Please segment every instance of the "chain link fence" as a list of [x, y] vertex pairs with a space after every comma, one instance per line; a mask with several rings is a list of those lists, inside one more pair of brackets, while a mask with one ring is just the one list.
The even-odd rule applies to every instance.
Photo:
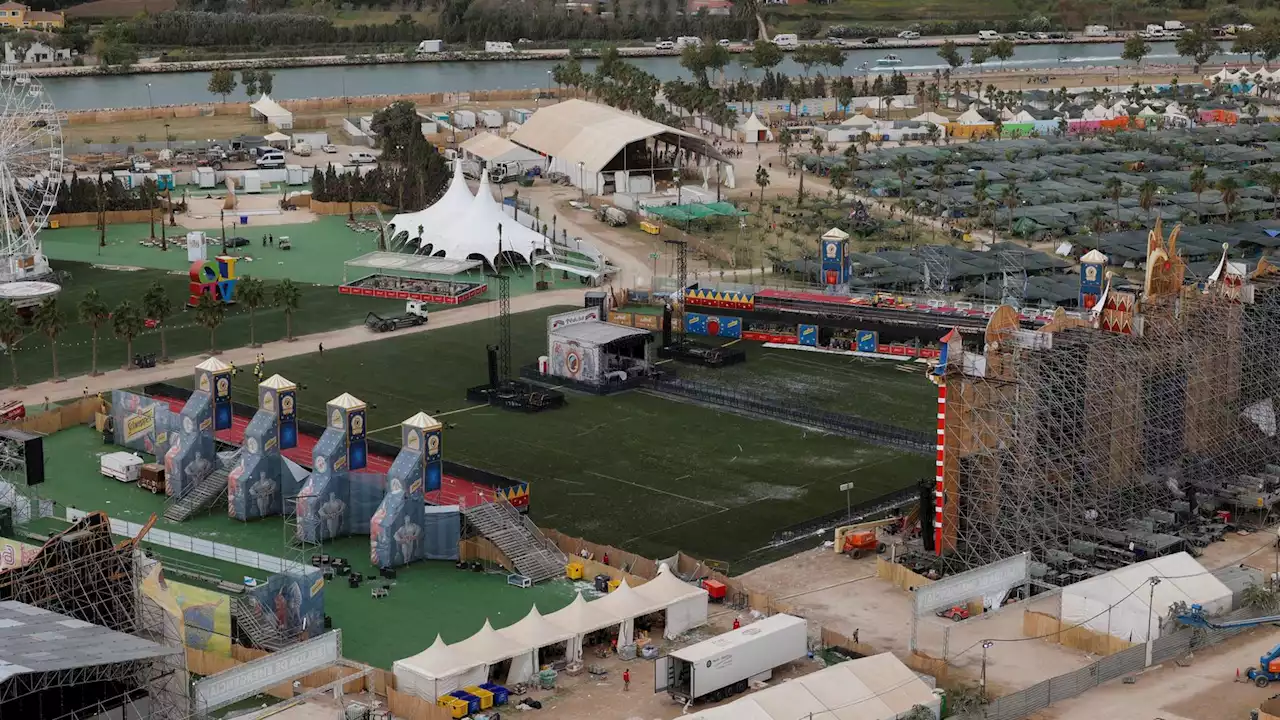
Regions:
[[[1090, 665], [1049, 679], [1019, 691], [994, 699], [981, 711], [964, 716], [960, 720], [1020, 720], [1063, 700], [1078, 696], [1104, 683], [1141, 671], [1145, 666], [1146, 644], [1138, 644], [1120, 652], [1104, 657]], [[1152, 645], [1152, 663], [1157, 664], [1183, 657], [1194, 650], [1209, 647], [1239, 634], [1249, 628], [1209, 629], [1184, 628], [1156, 639]], [[1253, 608], [1242, 608], [1223, 616], [1220, 621], [1259, 618], [1265, 614]]]

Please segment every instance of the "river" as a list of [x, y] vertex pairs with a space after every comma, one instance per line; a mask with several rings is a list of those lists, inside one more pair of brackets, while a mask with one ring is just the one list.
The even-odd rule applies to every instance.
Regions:
[[[273, 96], [277, 99], [465, 91], [484, 89], [512, 89], [546, 87], [556, 60], [440, 62], [291, 68], [275, 70]], [[41, 80], [55, 105], [63, 111], [202, 103], [220, 100], [207, 91], [208, 72], [45, 78]], [[1084, 44], [1038, 44], [1017, 46], [1015, 56], [1002, 66], [1009, 69], [1132, 65], [1120, 59], [1121, 42]], [[844, 67], [837, 69], [818, 69], [829, 74], [861, 74], [864, 62], [870, 71], [924, 72], [945, 68], [934, 47], [886, 49], [873, 47], [848, 51]], [[666, 81], [687, 74], [676, 57], [641, 57], [627, 60]], [[1172, 64], [1180, 62], [1171, 42], [1151, 43], [1151, 54], [1143, 61], [1150, 64]], [[727, 78], [735, 79], [747, 74], [759, 78], [759, 71], [747, 71], [737, 62], [748, 57], [740, 53], [726, 70]], [[876, 61], [892, 52], [903, 61], [893, 68], [877, 68]], [[794, 76], [803, 71], [788, 55], [777, 70]], [[1240, 56], [1218, 56], [1210, 62], [1242, 62]], [[995, 70], [1002, 64], [994, 58], [982, 67]], [[583, 60], [584, 69], [594, 69], [594, 60]], [[244, 99], [243, 90], [237, 87], [236, 99]]]

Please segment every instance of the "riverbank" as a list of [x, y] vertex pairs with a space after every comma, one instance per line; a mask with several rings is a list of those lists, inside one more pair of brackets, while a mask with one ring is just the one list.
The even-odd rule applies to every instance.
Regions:
[[[449, 63], [462, 62], [504, 62], [562, 60], [572, 56], [584, 59], [596, 59], [601, 51], [594, 49], [549, 48], [522, 50], [510, 53], [492, 53], [481, 51], [452, 51], [420, 56], [410, 56], [403, 53], [389, 53], [250, 58], [172, 62], [166, 62], [158, 58], [148, 58], [128, 67], [103, 68], [97, 65], [41, 67], [27, 69], [30, 74], [41, 77], [81, 77], [192, 72], [205, 72], [217, 69], [278, 69], [334, 66]], [[990, 43], [969, 35], [932, 37], [907, 40], [892, 38], [880, 39], [876, 44], [863, 44], [856, 40], [842, 49], [848, 53], [866, 50], [892, 50], [939, 47], [949, 41], [959, 46], [985, 45]], [[1074, 36], [1068, 38], [1015, 40], [1015, 46], [1098, 44], [1121, 44], [1124, 38], [1115, 36], [1097, 37]], [[638, 47], [617, 47], [620, 56], [632, 58], [680, 57], [678, 50], [660, 50], [652, 46]], [[728, 51], [734, 54], [751, 52], [752, 45], [737, 42], [729, 44]]]

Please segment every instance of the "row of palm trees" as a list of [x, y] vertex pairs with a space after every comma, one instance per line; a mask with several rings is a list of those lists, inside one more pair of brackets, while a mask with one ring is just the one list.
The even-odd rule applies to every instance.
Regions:
[[[158, 280], [148, 288], [139, 305], [128, 299], [123, 300], [113, 309], [108, 307], [96, 288], [90, 288], [76, 306], [76, 316], [91, 329], [91, 376], [98, 376], [98, 341], [103, 330], [108, 329], [126, 343], [125, 370], [133, 368], [133, 341], [142, 334], [150, 322], [160, 335], [160, 362], [169, 362], [165, 332], [167, 322], [175, 311], [175, 303]], [[300, 287], [288, 279], [270, 288], [260, 279], [248, 277], [237, 282], [235, 300], [249, 310], [251, 347], [261, 347], [256, 341], [255, 311], [270, 302], [285, 312], [286, 340], [293, 341], [291, 318], [301, 305]], [[68, 327], [68, 317], [56, 297], [47, 299], [36, 308], [31, 318], [31, 328], [48, 339], [51, 355], [53, 381], [59, 382], [58, 339]], [[13, 386], [20, 387], [15, 356], [20, 344], [27, 335], [27, 325], [13, 304], [0, 301], [0, 341], [6, 349], [10, 359]], [[226, 319], [226, 304], [207, 294], [202, 294], [194, 310], [195, 322], [210, 332], [209, 353], [216, 353], [216, 331]]]

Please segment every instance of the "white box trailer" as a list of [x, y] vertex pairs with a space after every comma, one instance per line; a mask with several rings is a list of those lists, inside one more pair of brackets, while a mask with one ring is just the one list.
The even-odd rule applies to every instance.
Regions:
[[420, 55], [438, 53], [443, 50], [443, 41], [439, 39], [424, 40], [419, 43], [416, 49], [416, 53]]
[[485, 53], [511, 53], [515, 51], [512, 43], [503, 41], [485, 41]]
[[485, 110], [479, 112], [479, 117], [484, 127], [492, 129], [501, 128], [504, 123], [503, 117], [501, 113], [493, 110]]
[[137, 480], [144, 462], [142, 458], [135, 454], [121, 451], [102, 455], [100, 461], [100, 471], [103, 476], [113, 478], [123, 482], [133, 482]]
[[257, 171], [245, 171], [242, 178], [242, 191], [246, 193], [262, 193], [262, 175]]
[[217, 187], [217, 179], [215, 169], [210, 167], [198, 167], [196, 170], [196, 184], [203, 189], [210, 189]]
[[784, 614], [778, 614], [660, 657], [655, 660], [655, 693], [666, 692], [681, 703], [705, 699], [716, 701], [744, 691], [748, 688], [751, 681], [770, 679], [773, 669], [806, 656], [808, 651], [807, 623], [804, 619]]
[[295, 132], [292, 136], [292, 141], [295, 146], [298, 144], [307, 144], [311, 146], [313, 150], [317, 150], [330, 142], [329, 135], [327, 132]]
[[469, 110], [460, 110], [453, 113], [453, 125], [459, 129], [473, 129], [476, 125], [476, 113]]

